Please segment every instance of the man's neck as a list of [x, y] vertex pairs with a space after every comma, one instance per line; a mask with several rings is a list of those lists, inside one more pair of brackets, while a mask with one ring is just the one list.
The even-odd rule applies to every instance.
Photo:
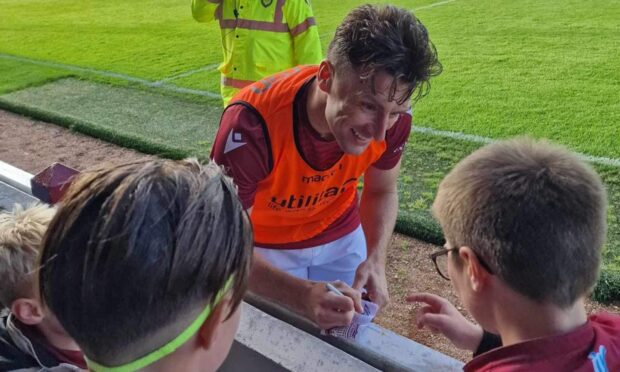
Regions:
[[326, 93], [319, 89], [317, 79], [314, 79], [310, 86], [306, 99], [306, 106], [308, 119], [310, 124], [315, 131], [319, 133], [322, 137], [327, 138], [331, 137], [331, 132], [327, 123], [325, 116], [326, 101], [327, 95]]
[[501, 304], [498, 303], [495, 313], [495, 322], [504, 346], [510, 345], [537, 338], [546, 337], [563, 334], [572, 331], [586, 323], [587, 317], [584, 304], [584, 300], [580, 299], [568, 308], [562, 309], [555, 305], [547, 303], [541, 304], [535, 302], [528, 299], [524, 301], [522, 296], [520, 299], [513, 298], [514, 301], [509, 301], [510, 297], [505, 297]]

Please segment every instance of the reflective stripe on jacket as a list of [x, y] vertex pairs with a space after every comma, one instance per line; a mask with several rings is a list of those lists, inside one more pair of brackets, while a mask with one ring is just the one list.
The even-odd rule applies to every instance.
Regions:
[[317, 64], [322, 60], [322, 54], [319, 36], [312, 10], [307, 0], [192, 0], [192, 14], [197, 21], [204, 22], [215, 20], [219, 21], [224, 59], [219, 68], [222, 75], [222, 95], [225, 105], [239, 89], [265, 77], [298, 65]]

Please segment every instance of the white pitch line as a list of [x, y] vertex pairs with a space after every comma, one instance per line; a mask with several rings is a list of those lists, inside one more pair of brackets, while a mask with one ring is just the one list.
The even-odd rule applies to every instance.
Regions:
[[118, 79], [136, 83], [149, 87], [162, 89], [179, 93], [186, 93], [220, 99], [221, 98], [220, 94], [202, 90], [192, 89], [179, 87], [171, 84], [161, 83], [156, 82], [110, 71], [87, 68], [71, 65], [47, 61], [43, 61], [0, 53], [0, 58], [22, 62], [65, 70], [69, 71], [86, 73]]
[[[411, 131], [423, 134], [454, 139], [483, 144], [487, 144], [499, 141], [499, 140], [481, 136], [449, 131], [438, 130], [426, 127], [413, 126]], [[599, 157], [577, 152], [578, 156], [587, 161], [600, 164], [620, 167], [620, 159], [605, 157]]]
[[209, 72], [214, 70], [220, 65], [218, 64], [211, 64], [197, 69], [185, 71], [185, 72], [174, 75], [154, 82], [153, 84], [156, 85], [160, 85], [166, 82], [185, 77], [190, 76], [197, 73], [204, 72]]
[[446, 131], [438, 130], [426, 127], [422, 127], [414, 125], [412, 128], [412, 131], [420, 133], [425, 134], [442, 137], [446, 137], [471, 142], [486, 144], [496, 141], [490, 138], [489, 138], [476, 135], [472, 135], [459, 132]]
[[[455, 0], [445, 0], [447, 1], [443, 1], [416, 8], [414, 8], [411, 10], [416, 11], [431, 8], [432, 8], [457, 1]], [[334, 32], [324, 32], [319, 35], [319, 39], [323, 39], [326, 37], [334, 34]]]
[[442, 5], [454, 2], [457, 0], [445, 0], [447, 1], [443, 1], [439, 2], [416, 8], [412, 9], [415, 11], [431, 8]]

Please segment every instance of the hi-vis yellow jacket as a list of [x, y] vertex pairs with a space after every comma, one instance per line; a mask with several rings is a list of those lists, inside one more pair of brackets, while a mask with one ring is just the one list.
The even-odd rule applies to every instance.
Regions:
[[192, 0], [192, 12], [194, 19], [200, 22], [218, 20], [220, 25], [224, 60], [219, 69], [222, 75], [221, 92], [225, 105], [239, 89], [265, 77], [298, 65], [317, 64], [323, 59], [318, 31], [309, 0]]

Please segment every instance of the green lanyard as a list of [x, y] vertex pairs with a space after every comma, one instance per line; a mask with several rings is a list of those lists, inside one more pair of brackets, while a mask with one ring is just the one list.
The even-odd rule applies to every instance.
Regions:
[[219, 291], [213, 304], [208, 304], [206, 307], [190, 325], [181, 333], [176, 337], [161, 347], [138, 359], [123, 365], [110, 367], [99, 364], [85, 357], [88, 367], [92, 370], [98, 372], [131, 372], [145, 367], [159, 360], [172, 353], [190, 339], [199, 329], [211, 313], [212, 309], [219, 303], [221, 299], [230, 288], [233, 281], [232, 275], [225, 284], [223, 289]]

